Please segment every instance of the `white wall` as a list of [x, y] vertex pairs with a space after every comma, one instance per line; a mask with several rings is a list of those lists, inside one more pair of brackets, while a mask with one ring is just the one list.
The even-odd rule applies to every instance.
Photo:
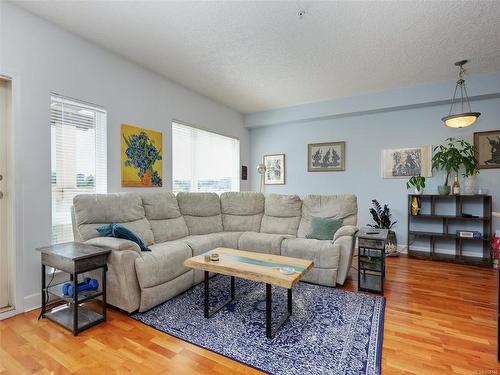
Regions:
[[[14, 147], [16, 190], [18, 255], [24, 259], [22, 268], [23, 284], [18, 286], [25, 301], [25, 309], [39, 303], [40, 273], [40, 256], [35, 252], [36, 248], [50, 243], [51, 235], [50, 135], [49, 118], [50, 93], [54, 92], [101, 105], [108, 110], [108, 188], [110, 192], [122, 191], [120, 163], [120, 124], [127, 123], [163, 132], [164, 146], [164, 190], [171, 190], [171, 120], [175, 119], [241, 139], [241, 163], [246, 166], [249, 161], [249, 131], [243, 127], [242, 116], [236, 112], [169, 81], [112, 53], [63, 30], [9, 3], [0, 2], [0, 73], [14, 78]], [[242, 180], [241, 189], [246, 190], [248, 185]]]

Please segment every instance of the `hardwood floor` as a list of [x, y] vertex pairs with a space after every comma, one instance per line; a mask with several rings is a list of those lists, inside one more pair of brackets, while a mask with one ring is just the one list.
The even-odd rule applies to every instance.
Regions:
[[[495, 271], [468, 266], [401, 258], [388, 258], [385, 298], [387, 298], [385, 321], [383, 353], [383, 374], [464, 374], [485, 375], [500, 374], [500, 367], [496, 360], [496, 345], [497, 280]], [[84, 374], [137, 373], [192, 374], [258, 374], [258, 371], [150, 328], [128, 317], [124, 313], [110, 309], [107, 322], [82, 333], [76, 338], [69, 332], [46, 320], [37, 321], [38, 311], [29, 312], [0, 322], [0, 374], [62, 374], [69, 373]], [[355, 291], [355, 272], [351, 269], [351, 280], [342, 288]]]

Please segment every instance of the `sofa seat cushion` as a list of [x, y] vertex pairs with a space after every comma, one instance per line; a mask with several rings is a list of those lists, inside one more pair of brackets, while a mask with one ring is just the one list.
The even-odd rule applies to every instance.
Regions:
[[329, 268], [336, 269], [338, 266], [340, 253], [339, 248], [335, 246], [331, 240], [321, 240], [302, 238], [293, 238], [289, 239], [285, 239], [282, 244], [282, 250], [281, 255], [314, 261], [314, 268]]
[[196, 256], [202, 254], [215, 248], [223, 246], [222, 242], [222, 238], [219, 233], [210, 233], [212, 234], [196, 235], [191, 235], [176, 241], [184, 243], [189, 246], [192, 251], [192, 256]]
[[241, 237], [244, 232], [222, 232], [218, 234], [221, 236], [222, 242], [222, 247], [225, 247], [234, 249], [238, 249], [238, 245], [240, 237]]
[[292, 236], [284, 235], [263, 233], [251, 232], [244, 232], [240, 237], [238, 243], [238, 249], [242, 250], [258, 252], [259, 253], [265, 253], [277, 255], [281, 255], [281, 245], [284, 239], [291, 237]]
[[212, 250], [218, 247], [238, 248], [238, 241], [243, 232], [222, 232], [218, 233], [214, 233], [201, 235], [194, 235], [183, 238], [176, 241], [172, 241], [172, 243], [181, 242], [187, 244], [192, 250], [192, 256], [196, 256]]
[[192, 256], [191, 248], [187, 244], [180, 242], [164, 242], [166, 243], [155, 244], [150, 246], [151, 252], [142, 252], [140, 257], [135, 260], [135, 266], [139, 283], [142, 288], [147, 288], [162, 284], [175, 278], [190, 270], [182, 264], [184, 261]]

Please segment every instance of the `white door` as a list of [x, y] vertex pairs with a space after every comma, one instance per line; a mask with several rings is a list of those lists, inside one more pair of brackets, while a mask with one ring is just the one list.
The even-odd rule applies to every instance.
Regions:
[[8, 169], [11, 146], [10, 135], [11, 107], [11, 90], [12, 86], [10, 80], [4, 79], [0, 76], [0, 311], [12, 305], [11, 297], [12, 293], [10, 282], [12, 275], [12, 260], [9, 255], [13, 253], [9, 249], [9, 244], [11, 244], [11, 230], [12, 226], [9, 203], [10, 199], [9, 192], [7, 188], [10, 184], [8, 180], [10, 178]]

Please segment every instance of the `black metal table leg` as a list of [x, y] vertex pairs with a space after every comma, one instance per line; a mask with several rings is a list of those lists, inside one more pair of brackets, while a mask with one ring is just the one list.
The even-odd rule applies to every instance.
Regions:
[[42, 295], [42, 303], [40, 315], [39, 314], [38, 320], [45, 317], [46, 307], [46, 302], [47, 304], [46, 297], [46, 267], [43, 263], [41, 266], [41, 279], [42, 289], [41, 287]]
[[208, 271], [204, 271], [204, 316], [205, 318], [209, 318], [209, 272]]
[[288, 309], [289, 314], [292, 314], [292, 288], [287, 289]]
[[230, 277], [230, 298], [216, 306], [210, 312], [209, 303], [209, 272], [204, 270], [204, 318], [208, 318], [212, 316], [228, 304], [234, 300], [235, 296], [235, 277], [233, 276]]
[[106, 314], [107, 309], [107, 305], [106, 286], [106, 279], [107, 265], [106, 265], [102, 267], [102, 293], [103, 291], [102, 300], [102, 312], [103, 320], [106, 321], [107, 317], [107, 312]]
[[272, 330], [272, 288], [271, 284], [266, 284], [266, 334], [267, 338], [272, 339], [273, 335]]
[[266, 334], [267, 338], [272, 339], [278, 330], [285, 322], [289, 318], [292, 313], [292, 288], [287, 289], [287, 310], [282, 316], [276, 326], [277, 327], [272, 327], [272, 284], [266, 284]]
[[78, 278], [78, 274], [74, 272], [73, 279], [73, 286], [74, 290], [73, 297], [73, 335], [76, 336], [78, 335]]

